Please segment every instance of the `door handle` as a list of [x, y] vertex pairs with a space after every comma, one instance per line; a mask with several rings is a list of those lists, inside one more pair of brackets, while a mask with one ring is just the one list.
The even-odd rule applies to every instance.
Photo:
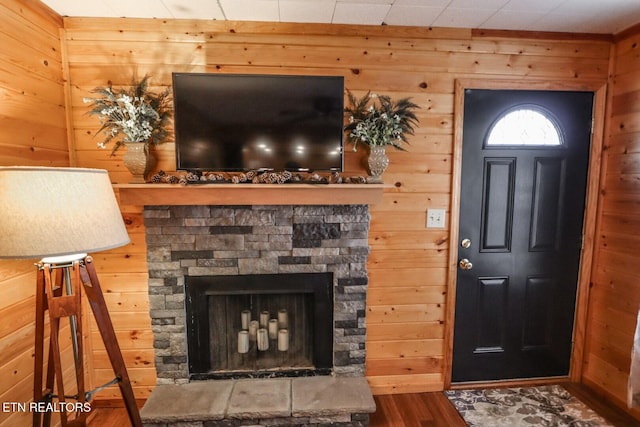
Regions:
[[463, 270], [471, 270], [473, 267], [473, 265], [468, 259], [464, 258], [459, 261], [459, 267]]

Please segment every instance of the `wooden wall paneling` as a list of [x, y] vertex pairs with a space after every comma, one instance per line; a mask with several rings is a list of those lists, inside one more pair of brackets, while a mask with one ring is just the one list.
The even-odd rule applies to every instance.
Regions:
[[0, 342], [0, 350], [3, 350], [3, 362], [7, 362], [28, 350], [33, 349], [34, 333], [35, 330], [32, 322], [32, 324], [18, 328], [10, 334], [4, 336]]
[[436, 374], [441, 373], [443, 368], [442, 357], [436, 356], [429, 356], [425, 357], [398, 358], [392, 359], [368, 359], [367, 364], [367, 375], [371, 377], [376, 377], [423, 374]]
[[446, 287], [444, 284], [440, 285], [432, 285], [423, 284], [420, 286], [408, 286], [409, 284], [399, 282], [393, 289], [393, 296], [389, 291], [383, 287], [372, 289], [370, 294], [368, 294], [368, 299], [370, 303], [378, 305], [383, 304], [411, 304], [417, 300], [422, 301], [426, 300], [440, 304], [444, 304], [446, 299]]
[[0, 392], [0, 398], [2, 402], [12, 402], [15, 395], [29, 395], [33, 387], [32, 375], [33, 369], [33, 360], [31, 356], [31, 348], [29, 350], [10, 360], [0, 368], [0, 372], [4, 380]]
[[[602, 219], [602, 224], [599, 237], [602, 241], [603, 246], [613, 246], [615, 251], [624, 251], [630, 253], [634, 252], [633, 246], [636, 242], [635, 236], [640, 235], [640, 218], [630, 212], [615, 213], [609, 212], [603, 212]], [[626, 182], [616, 179], [615, 182], [620, 186], [627, 187]], [[608, 242], [613, 240], [622, 241], [624, 244], [608, 244]], [[610, 182], [608, 180], [605, 185]]]
[[[129, 368], [146, 367], [153, 367], [154, 352], [153, 349], [136, 349], [132, 350], [128, 349], [122, 351], [123, 358], [127, 367]], [[102, 350], [95, 350], [93, 357], [96, 364], [104, 366], [109, 366], [109, 360], [106, 351]]]
[[583, 227], [582, 250], [577, 289], [576, 310], [574, 324], [574, 342], [569, 375], [572, 381], [579, 382], [582, 376], [584, 358], [586, 343], [589, 308], [588, 309], [591, 287], [591, 274], [594, 263], [595, 243], [595, 235], [599, 216], [598, 205], [600, 198], [600, 187], [602, 179], [602, 155], [604, 148], [604, 130], [609, 124], [607, 113], [607, 107], [610, 103], [607, 86], [595, 84], [594, 89], [594, 102], [591, 145], [586, 191], [585, 213]]
[[405, 373], [397, 375], [388, 375], [368, 376], [367, 379], [373, 394], [388, 394], [417, 393], [437, 391], [442, 391], [442, 372], [430, 373], [423, 374], [411, 373], [409, 374]]
[[11, 318], [13, 322], [3, 322], [0, 326], [0, 340], [16, 330], [26, 326], [32, 324], [34, 320], [34, 315], [35, 297], [30, 298], [26, 298], [16, 303], [0, 309], [0, 318], [5, 319]]
[[442, 339], [426, 339], [424, 340], [397, 340], [381, 342], [375, 341], [368, 342], [367, 346], [367, 350], [370, 354], [370, 359], [389, 359], [394, 360], [414, 357], [439, 356], [442, 350]]
[[[139, 368], [133, 369], [127, 366], [127, 370], [129, 374], [134, 394], [137, 399], [144, 399], [149, 396], [155, 387], [156, 377], [155, 367]], [[95, 396], [96, 402], [103, 401], [116, 400], [121, 401], [122, 397], [118, 387], [108, 387]], [[93, 375], [96, 384], [104, 384], [114, 379], [113, 370], [109, 367], [104, 369], [96, 369]]]
[[64, 29], [60, 29], [59, 31], [61, 42], [60, 41], [62, 62], [62, 73], [64, 81], [63, 90], [64, 90], [65, 106], [65, 121], [67, 144], [69, 155], [69, 162], [71, 166], [77, 166], [77, 161], [75, 135], [73, 129], [73, 119], [72, 115], [73, 109], [67, 107], [72, 105], [71, 94], [71, 86], [69, 74], [69, 63], [67, 55], [66, 43], [63, 41], [65, 36]]
[[[92, 255], [110, 315], [136, 397], [142, 399], [146, 398], [155, 385], [155, 375], [152, 379], [148, 370], [155, 370], [153, 347], [153, 337], [149, 312], [149, 300], [148, 275], [146, 261], [146, 245], [141, 207], [136, 206], [120, 205], [131, 242], [126, 246]], [[113, 379], [113, 372], [94, 319], [89, 317], [88, 340], [93, 350], [92, 369], [88, 373], [95, 388]], [[101, 400], [120, 399], [121, 395], [118, 386], [111, 386], [96, 394], [95, 399]], [[110, 171], [110, 178], [114, 180], [114, 174]], [[99, 153], [109, 156], [102, 149]]]
[[382, 202], [372, 207], [372, 213], [385, 212], [399, 213], [410, 212], [424, 212], [425, 216], [425, 225], [426, 223], [426, 211], [428, 207], [437, 208], [449, 209], [450, 205], [450, 195], [443, 193], [421, 193], [417, 192], [413, 193], [406, 192], [400, 193], [399, 192], [387, 191], [385, 194], [387, 195]]
[[[626, 401], [626, 390], [628, 378], [628, 372], [622, 371], [612, 364], [590, 352], [588, 360], [585, 365], [588, 370], [588, 375], [583, 378], [583, 383], [597, 392], [604, 398], [611, 402], [618, 402], [620, 407], [624, 409], [620, 402]], [[631, 412], [637, 419], [637, 410]]]
[[417, 340], [442, 338], [444, 329], [443, 323], [438, 321], [421, 323], [420, 322], [402, 323], [381, 323], [367, 335], [368, 340], [373, 341], [377, 341], [406, 340]]
[[[293, 74], [324, 74], [345, 76], [345, 86], [360, 95], [369, 90], [397, 97], [410, 96], [423, 107], [418, 113], [420, 124], [405, 153], [390, 150], [391, 164], [384, 178], [388, 184], [382, 201], [371, 208], [369, 275], [369, 298], [367, 304], [368, 341], [367, 376], [376, 393], [435, 390], [444, 388], [445, 335], [450, 328], [445, 312], [448, 306], [447, 282], [452, 200], [456, 198], [453, 172], [454, 98], [455, 79], [475, 78], [508, 79], [516, 81], [564, 81], [568, 85], [606, 83], [610, 42], [602, 39], [563, 40], [472, 36], [471, 30], [266, 23], [125, 19], [65, 18], [65, 41], [69, 66], [71, 113], [78, 165], [107, 168], [114, 183], [126, 183], [131, 177], [123, 167], [120, 152], [110, 159], [108, 151], [96, 149], [97, 118], [85, 116], [86, 106], [82, 101], [94, 87], [111, 81], [116, 85], [127, 85], [133, 72], [152, 75], [152, 84], [158, 88], [170, 85], [172, 71]], [[101, 278], [114, 288], [114, 294], [125, 292], [127, 274], [135, 275], [135, 289], [126, 301], [136, 301], [125, 311], [114, 306], [114, 322], [124, 349], [152, 349], [150, 326], [129, 337], [123, 322], [131, 321], [143, 327], [145, 313], [141, 315], [139, 279], [146, 273], [146, 263], [138, 241], [135, 248], [125, 247], [126, 259], [118, 252], [101, 254]], [[440, 230], [425, 230], [427, 208], [444, 208], [447, 212], [447, 228]], [[174, 173], [174, 145], [170, 143], [158, 147], [158, 168]], [[352, 153], [347, 145], [346, 174], [363, 174], [362, 152]], [[153, 367], [141, 368], [135, 391], [142, 394], [154, 386]], [[141, 211], [141, 207], [131, 206], [128, 212]], [[135, 233], [145, 231], [140, 223]], [[95, 362], [104, 368], [99, 356]]]
[[370, 245], [372, 249], [388, 250], [397, 249], [439, 249], [446, 250], [448, 247], [448, 240], [444, 232], [425, 230], [403, 230], [399, 231], [388, 231], [372, 232], [370, 236], [371, 241]]
[[[411, 267], [402, 269], [384, 268], [373, 269], [369, 275], [370, 281], [374, 282], [378, 288], [386, 287], [393, 288], [399, 285], [405, 286], [414, 284], [417, 285], [441, 284], [446, 283], [447, 269], [443, 267]], [[394, 292], [391, 288], [387, 293]], [[373, 292], [376, 290], [370, 290]]]
[[0, 51], [0, 88], [3, 106], [0, 116], [2, 123], [0, 130], [0, 164], [5, 165], [21, 164], [68, 166], [68, 151], [66, 145], [64, 120], [60, 120], [64, 113], [64, 98], [61, 90], [62, 80], [61, 71], [60, 42], [58, 31], [62, 24], [62, 20], [47, 9], [35, 3], [25, 3], [8, 0], [2, 0], [0, 4], [0, 32], [3, 42]]
[[[69, 160], [64, 119], [65, 101], [62, 89], [62, 81], [59, 29], [62, 25], [62, 19], [38, 2], [20, 2], [12, 0], [0, 0], [0, 95], [2, 107], [0, 113], [0, 165], [38, 165], [69, 166]], [[29, 402], [33, 394], [33, 361], [35, 308], [34, 301], [36, 275], [35, 260], [0, 260], [0, 372], [0, 400], [4, 402]], [[0, 417], [0, 426], [30, 425], [31, 414], [27, 412], [1, 412]], [[67, 343], [62, 357], [68, 362], [71, 354]], [[69, 336], [67, 327], [62, 333]], [[69, 379], [70, 370], [64, 374]]]
[[[4, 362], [0, 369], [0, 373], [4, 380], [0, 386], [0, 402], [18, 402], [22, 403], [29, 402], [33, 394], [33, 345], [24, 347], [19, 345], [26, 340], [33, 342], [34, 329], [32, 325], [22, 329], [26, 332], [22, 338], [15, 341], [15, 345], [9, 345], [2, 352]], [[64, 376], [72, 387], [65, 387], [70, 394], [75, 393], [74, 374], [74, 364], [71, 346], [70, 331], [68, 325], [62, 325], [60, 336], [62, 363], [65, 368]], [[21, 418], [20, 413], [15, 411], [1, 411], [0, 416], [0, 426], [14, 426], [15, 420]], [[43, 344], [48, 347], [48, 337]], [[49, 326], [47, 321], [45, 327]]]
[[[1, 32], [6, 42], [3, 46], [3, 58], [8, 64], [13, 64], [54, 81], [61, 82], [60, 69], [61, 63], [58, 30], [61, 26], [61, 21], [52, 17], [51, 19], [36, 19], [37, 15], [29, 12], [36, 9], [38, 5], [20, 5], [15, 2], [4, 0], [0, 6], [2, 10], [2, 28]], [[28, 46], [28, 49], [19, 49], [19, 45]], [[10, 43], [11, 40], [19, 43]], [[28, 40], [28, 45], [24, 42]]]
[[590, 297], [588, 303], [589, 319], [586, 325], [586, 341], [582, 371], [582, 382], [593, 388], [604, 398], [631, 413], [635, 418], [640, 419], [640, 410], [626, 408], [627, 381], [629, 374], [631, 352], [640, 300], [640, 286], [636, 270], [638, 261], [636, 236], [640, 235], [640, 223], [637, 219], [640, 190], [637, 179], [640, 160], [640, 151], [637, 147], [640, 113], [636, 99], [640, 86], [640, 62], [638, 58], [638, 45], [640, 34], [636, 29], [614, 43], [612, 55], [611, 86], [609, 94], [608, 122], [606, 128], [605, 150], [603, 155], [597, 230], [595, 238]]
[[[15, 145], [10, 144], [0, 144], [0, 157], [4, 165], [24, 165], [39, 166], [43, 165], [61, 167], [69, 165], [68, 154], [65, 150], [49, 150], [31, 146]], [[60, 135], [64, 135], [64, 130], [61, 129]], [[28, 134], [28, 128], [23, 128]]]

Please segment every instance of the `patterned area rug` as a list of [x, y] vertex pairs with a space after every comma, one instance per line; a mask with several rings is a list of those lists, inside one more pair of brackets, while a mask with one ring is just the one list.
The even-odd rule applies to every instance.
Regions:
[[546, 426], [596, 427], [613, 426], [560, 386], [553, 385], [549, 386], [469, 390], [455, 390], [445, 391], [446, 395], [462, 416], [469, 426], [487, 427]]

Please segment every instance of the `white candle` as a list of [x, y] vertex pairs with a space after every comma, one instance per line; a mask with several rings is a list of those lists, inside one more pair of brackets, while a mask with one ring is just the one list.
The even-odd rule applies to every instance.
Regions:
[[269, 349], [269, 342], [267, 329], [263, 328], [259, 328], [257, 332], [257, 346], [259, 351], [265, 351]]
[[287, 329], [288, 327], [288, 314], [286, 309], [280, 309], [278, 312], [278, 325], [279, 329]]
[[257, 332], [259, 328], [259, 322], [255, 320], [249, 322], [249, 337], [251, 341], [255, 341], [256, 340]]
[[259, 318], [260, 328], [267, 328], [269, 319], [269, 312], [267, 311], [262, 311], [260, 314]]
[[243, 330], [238, 332], [238, 353], [244, 354], [249, 352], [249, 332], [245, 330]]
[[243, 310], [241, 313], [241, 329], [246, 330], [250, 329], [249, 328], [249, 323], [251, 320], [251, 314], [250, 310]]
[[268, 327], [268, 331], [269, 339], [277, 339], [278, 333], [278, 320], [276, 319], [270, 319], [269, 322]]
[[288, 351], [289, 347], [289, 334], [287, 329], [280, 329], [278, 332], [278, 339], [277, 343], [279, 352], [280, 351]]

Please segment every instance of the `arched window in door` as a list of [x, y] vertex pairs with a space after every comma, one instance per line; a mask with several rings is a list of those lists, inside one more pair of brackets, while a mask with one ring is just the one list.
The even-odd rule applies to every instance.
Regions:
[[492, 126], [488, 134], [486, 141], [486, 146], [491, 147], [520, 146], [525, 147], [546, 146], [562, 146], [562, 134], [551, 113], [534, 106], [520, 106], [516, 109], [511, 109], [501, 116]]

